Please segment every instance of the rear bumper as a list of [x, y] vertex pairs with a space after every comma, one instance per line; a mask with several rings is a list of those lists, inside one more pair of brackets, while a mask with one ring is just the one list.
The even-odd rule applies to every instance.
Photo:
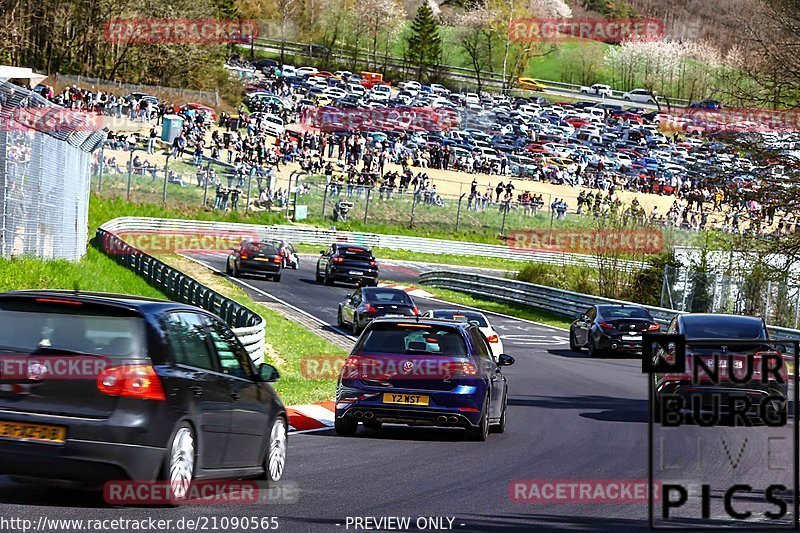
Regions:
[[688, 381], [671, 381], [662, 384], [656, 395], [662, 398], [680, 398], [685, 410], [691, 409], [694, 402], [699, 402], [701, 411], [710, 412], [720, 410], [725, 413], [730, 412], [733, 404], [733, 398], [748, 398], [750, 407], [749, 412], [753, 414], [757, 414], [760, 404], [767, 402], [786, 402], [789, 387], [785, 384], [766, 384], [757, 382], [742, 384], [699, 384]]
[[240, 261], [239, 271], [245, 273], [267, 274], [271, 275], [280, 273], [280, 264], [272, 262], [248, 261]]
[[[334, 268], [330, 270], [329, 277], [337, 281], [343, 281], [357, 283], [376, 283], [378, 278], [378, 272], [376, 271], [361, 270], [355, 269], [344, 269]], [[351, 274], [351, 272], [358, 272], [358, 274]]]
[[611, 336], [603, 334], [599, 336], [596, 342], [596, 346], [600, 349], [622, 352], [641, 352], [642, 348], [641, 335], [638, 340], [626, 340], [619, 336]]
[[166, 449], [139, 445], [76, 440], [69, 440], [63, 445], [57, 445], [4, 441], [0, 441], [0, 470], [6, 475], [15, 475], [87, 484], [96, 484], [111, 480], [153, 480], [157, 477], [166, 453]]

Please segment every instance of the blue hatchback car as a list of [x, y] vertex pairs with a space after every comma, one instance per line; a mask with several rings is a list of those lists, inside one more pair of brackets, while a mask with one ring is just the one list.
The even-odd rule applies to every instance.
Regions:
[[496, 364], [487, 340], [475, 325], [446, 319], [417, 319], [399, 317], [376, 319], [367, 326], [340, 372], [336, 398], [335, 430], [339, 435], [352, 436], [357, 432], [359, 421], [368, 429], [380, 429], [383, 423], [405, 424], [411, 426], [464, 427], [470, 440], [485, 441], [490, 430], [502, 434], [506, 424], [507, 382], [500, 367], [514, 364], [514, 358], [503, 353]]

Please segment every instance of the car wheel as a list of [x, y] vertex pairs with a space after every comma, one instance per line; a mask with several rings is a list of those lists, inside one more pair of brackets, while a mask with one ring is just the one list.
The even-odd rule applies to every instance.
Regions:
[[167, 454], [163, 468], [162, 477], [169, 482], [169, 500], [174, 504], [186, 500], [192, 482], [194, 478], [196, 450], [196, 442], [193, 430], [188, 423], [182, 423], [174, 433], [167, 448]]
[[334, 423], [334, 429], [337, 434], [341, 436], [353, 436], [356, 434], [358, 426], [358, 421], [353, 418], [347, 417], [336, 417]]
[[321, 283], [323, 282], [323, 278], [319, 273], [318, 268], [315, 272], [315, 280], [317, 283]]
[[572, 352], [576, 352], [580, 353], [581, 352], [581, 348], [577, 343], [575, 337], [574, 332], [570, 331], [569, 342], [570, 349]]
[[496, 424], [491, 427], [491, 432], [500, 434], [504, 433], [506, 425], [507, 400], [507, 394], [504, 398], [503, 406], [501, 414], [500, 421]]
[[353, 320], [353, 324], [352, 322], [351, 328], [353, 335], [359, 335], [363, 328], [360, 327], [358, 317], [354, 315]]
[[277, 274], [273, 276], [272, 279], [275, 282], [280, 282], [281, 278], [281, 274]]
[[225, 271], [227, 275], [231, 275], [232, 271], [231, 268], [230, 263], [226, 261], [226, 267]]
[[587, 345], [587, 349], [589, 357], [600, 357], [603, 353], [595, 347], [594, 340], [593, 340], [590, 335]]
[[329, 278], [327, 274], [325, 274], [323, 280], [324, 284], [328, 286], [332, 286], [334, 285], [334, 281], [333, 278]]
[[235, 261], [232, 266], [231, 275], [236, 278], [240, 276], [240, 273], [238, 267], [237, 268]]
[[630, 101], [631, 100], [630, 97], [626, 97], [628, 96], [624, 97], [625, 102], [626, 101]]
[[370, 420], [363, 422], [364, 427], [371, 430], [380, 430], [382, 426], [382, 422], [378, 421]]
[[272, 482], [276, 482], [280, 480], [284, 471], [286, 461], [287, 449], [287, 435], [288, 429], [284, 417], [278, 416], [272, 426], [270, 434], [269, 445], [265, 459], [265, 467], [264, 478]]
[[469, 440], [482, 442], [487, 440], [488, 435], [489, 425], [488, 420], [488, 416], [490, 405], [489, 400], [489, 396], [487, 395], [479, 425], [476, 427], [467, 427], [467, 436]]

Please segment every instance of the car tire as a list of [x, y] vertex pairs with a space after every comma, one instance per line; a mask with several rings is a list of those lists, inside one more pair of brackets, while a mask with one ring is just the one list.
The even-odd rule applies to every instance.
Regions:
[[624, 97], [624, 100], [627, 101], [631, 101], [630, 97]]
[[332, 286], [334, 285], [334, 281], [333, 278], [329, 278], [327, 274], [325, 274], [323, 278], [323, 280], [324, 284], [328, 286]]
[[226, 261], [226, 266], [225, 271], [227, 275], [231, 275], [232, 271], [230, 265], [230, 263]]
[[358, 427], [358, 421], [353, 418], [349, 417], [336, 417], [334, 423], [334, 429], [337, 435], [350, 437], [355, 435], [357, 431]]
[[231, 272], [231, 276], [235, 278], [236, 278], [240, 277], [240, 273], [238, 267], [237, 268], [235, 261], [232, 266]]
[[288, 439], [288, 427], [286, 421], [282, 416], [278, 416], [273, 423], [270, 433], [267, 450], [264, 461], [264, 470], [263, 478], [270, 482], [276, 482], [280, 480], [284, 472], [286, 460]]
[[179, 504], [185, 501], [194, 479], [197, 453], [196, 445], [197, 441], [192, 427], [184, 421], [177, 428], [171, 437], [166, 449], [166, 454], [162, 469], [162, 480], [169, 482], [169, 503], [175, 505]]
[[574, 332], [570, 331], [569, 341], [570, 351], [574, 352], [579, 353], [581, 352], [581, 348], [576, 342], [575, 335], [574, 337]]
[[469, 440], [474, 441], [483, 442], [487, 440], [489, 429], [488, 414], [490, 406], [490, 397], [487, 395], [479, 425], [476, 427], [467, 427], [466, 433]]
[[280, 282], [281, 278], [281, 274], [277, 274], [271, 277], [274, 282]]
[[490, 427], [490, 431], [493, 433], [501, 434], [505, 432], [506, 423], [507, 403], [507, 394], [504, 400], [501, 415], [499, 422], [495, 424]]
[[323, 278], [319, 273], [318, 268], [315, 272], [315, 280], [317, 283], [321, 283], [323, 282]]
[[594, 341], [590, 335], [587, 345], [587, 349], [589, 357], [591, 358], [602, 357], [602, 352], [595, 347]]

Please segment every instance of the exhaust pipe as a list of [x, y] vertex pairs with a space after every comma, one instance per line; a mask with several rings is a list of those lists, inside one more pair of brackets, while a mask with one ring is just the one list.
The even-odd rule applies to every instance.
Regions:
[[614, 350], [616, 350], [618, 348], [618, 344], [614, 343], [611, 344], [611, 349]]
[[447, 417], [445, 416], [440, 416], [437, 418], [437, 422], [441, 424], [443, 424], [447, 423]]
[[457, 424], [459, 420], [458, 419], [458, 418], [454, 416], [450, 416], [447, 418], [447, 422], [451, 424]]
[[372, 419], [374, 416], [374, 414], [375, 413], [367, 411], [369, 412], [365, 412], [363, 416], [364, 416], [365, 419]]
[[359, 411], [355, 411], [353, 414], [354, 417], [359, 419], [363, 418], [364, 414], [363, 412]]

